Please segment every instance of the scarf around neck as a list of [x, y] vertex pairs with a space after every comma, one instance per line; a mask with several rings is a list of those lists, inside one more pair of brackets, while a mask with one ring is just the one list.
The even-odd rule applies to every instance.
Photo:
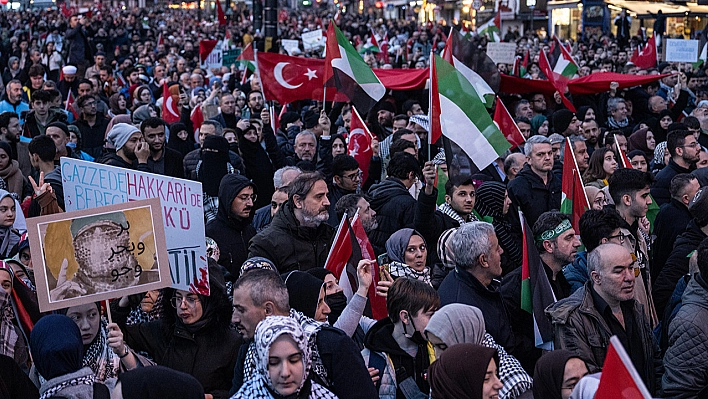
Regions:
[[409, 266], [403, 263], [395, 261], [390, 262], [390, 273], [392, 277], [397, 278], [408, 278], [422, 281], [431, 286], [430, 270], [428, 266], [425, 266], [424, 270], [420, 272], [415, 270]]

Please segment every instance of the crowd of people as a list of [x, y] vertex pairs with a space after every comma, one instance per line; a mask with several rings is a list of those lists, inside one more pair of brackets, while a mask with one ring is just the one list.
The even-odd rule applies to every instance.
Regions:
[[[264, 102], [260, 77], [236, 65], [211, 70], [200, 67], [199, 41], [224, 38], [228, 29], [234, 48], [252, 44], [264, 51], [263, 36], [246, 8], [224, 27], [189, 10], [95, 9], [80, 15], [65, 7], [52, 11], [2, 11], [0, 134], [0, 300], [0, 397], [17, 398], [503, 398], [592, 398], [598, 387], [611, 336], [619, 339], [644, 385], [654, 397], [694, 398], [708, 393], [708, 281], [708, 191], [708, 89], [704, 65], [665, 63], [641, 69], [629, 60], [646, 36], [590, 35], [569, 45], [581, 77], [601, 72], [659, 76], [653, 82], [622, 89], [615, 83], [600, 94], [505, 93], [503, 98], [525, 140], [483, 169], [442, 143], [428, 144], [427, 91], [390, 92], [364, 117], [374, 137], [368, 169], [347, 151], [353, 112], [350, 103], [305, 101], [282, 105]], [[26, 218], [66, 211], [59, 158], [71, 158], [201, 182], [209, 266], [210, 296], [170, 288], [114, 299], [109, 307], [92, 302], [48, 314], [40, 311], [30, 245], [26, 233]], [[336, 20], [347, 37], [362, 51], [376, 34], [387, 45], [361, 54], [372, 68], [427, 68], [431, 51], [441, 53], [453, 27], [445, 22], [418, 24], [413, 20], [381, 20], [372, 15], [337, 14]], [[340, 222], [358, 218], [378, 260], [364, 259], [348, 266], [350, 276], [337, 276], [325, 267]], [[540, 262], [555, 298], [543, 315], [529, 313], [522, 302], [522, 263]], [[563, 164], [576, 162], [589, 206], [575, 227], [569, 215], [560, 212]], [[318, 7], [279, 14], [280, 39], [299, 39], [303, 33], [326, 26], [333, 12]], [[522, 35], [509, 28], [503, 39], [517, 43], [518, 57], [529, 57], [522, 79], [545, 79], [537, 62], [552, 40], [530, 31]], [[180, 89], [180, 121], [165, 123], [163, 92], [172, 85]], [[546, 317], [553, 325], [553, 350], [537, 348], [534, 317]], [[521, 211], [529, 224], [538, 259], [524, 258]], [[386, 317], [373, 319], [374, 298], [385, 298]], [[482, 46], [487, 39], [473, 32], [466, 38]], [[497, 73], [514, 74], [512, 66], [499, 64]], [[57, 285], [67, 284], [66, 268], [56, 277]], [[205, 120], [192, 118], [198, 106]], [[301, 56], [318, 57], [322, 54], [301, 51]]]

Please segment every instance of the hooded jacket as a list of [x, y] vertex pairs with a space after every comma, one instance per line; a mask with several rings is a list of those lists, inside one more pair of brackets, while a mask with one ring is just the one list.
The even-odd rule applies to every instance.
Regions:
[[562, 182], [552, 172], [548, 172], [549, 178], [548, 184], [544, 184], [542, 179], [533, 171], [528, 164], [519, 173], [516, 178], [511, 181], [508, 186], [508, 195], [514, 205], [523, 212], [530, 226], [533, 226], [541, 214], [553, 209], [560, 209], [561, 201], [561, 194]]
[[388, 238], [394, 233], [402, 228], [414, 228], [414, 220], [416, 199], [410, 193], [398, 178], [390, 177], [380, 183], [372, 186], [369, 192], [371, 206], [376, 212], [376, 218], [379, 226], [368, 234], [371, 243], [377, 255], [386, 252], [385, 245]]
[[653, 286], [653, 297], [656, 308], [657, 314], [663, 316], [665, 308], [674, 290], [677, 283], [683, 276], [689, 272], [689, 255], [692, 251], [696, 250], [702, 241], [708, 236], [699, 228], [694, 219], [690, 221], [685, 230], [676, 240], [673, 249], [664, 266], [657, 277]]
[[324, 267], [334, 233], [334, 229], [325, 222], [316, 227], [301, 226], [294, 213], [294, 206], [291, 201], [287, 201], [275, 215], [269, 227], [254, 236], [249, 245], [249, 257], [260, 256], [271, 260], [276, 266], [280, 274], [296, 270], [304, 271], [316, 267]]
[[35, 111], [33, 110], [29, 112], [26, 116], [22, 134], [24, 137], [33, 138], [40, 135], [45, 134], [48, 125], [54, 122], [58, 122], [67, 123], [67, 118], [65, 113], [61, 109], [53, 108], [49, 108], [48, 113], [49, 114], [45, 125], [41, 128], [37, 121]]
[[248, 257], [248, 242], [257, 234], [251, 223], [253, 212], [245, 219], [234, 216], [231, 212], [231, 205], [238, 194], [246, 187], [253, 187], [255, 193], [256, 187], [249, 179], [244, 176], [232, 174], [227, 174], [222, 178], [219, 190], [219, 206], [216, 218], [206, 225], [206, 235], [214, 239], [220, 250], [219, 264], [226, 268], [232, 276], [238, 276], [242, 264]]
[[708, 285], [700, 275], [696, 275], [688, 284], [683, 296], [683, 304], [669, 327], [669, 340], [671, 344], [664, 357], [665, 374], [662, 379], [663, 392], [666, 397], [679, 398], [686, 398], [701, 397], [699, 392], [708, 385]]

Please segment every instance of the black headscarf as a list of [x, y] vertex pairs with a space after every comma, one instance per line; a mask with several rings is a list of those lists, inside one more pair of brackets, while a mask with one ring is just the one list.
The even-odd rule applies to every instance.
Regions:
[[44, 379], [49, 380], [64, 375], [76, 372], [82, 368], [83, 354], [83, 346], [81, 333], [76, 323], [67, 316], [56, 314], [42, 317], [37, 323], [31, 333], [30, 340], [31, 354], [38, 372]]
[[[498, 368], [499, 362], [497, 350], [479, 345], [471, 344], [458, 344], [450, 347], [429, 367], [428, 373], [433, 399], [445, 399], [449, 398], [462, 399], [482, 399], [484, 381], [490, 360], [493, 358]], [[542, 396], [540, 398], [547, 399]]]
[[229, 153], [229, 142], [223, 137], [214, 135], [210, 135], [205, 138], [202, 148], [201, 155], [201, 162], [197, 178], [203, 185], [203, 191], [211, 196], [218, 196], [220, 183], [223, 177], [228, 173]]
[[[185, 123], [176, 122], [169, 126], [170, 136], [166, 147], [173, 149], [177, 151], [184, 157], [190, 152], [195, 149], [195, 144], [193, 136], [188, 133]], [[187, 131], [187, 136], [185, 141], [178, 137], [178, 133], [181, 131]]]
[[290, 306], [294, 309], [301, 312], [305, 315], [311, 318], [315, 317], [321, 289], [325, 281], [305, 272], [293, 271], [283, 276], [288, 292], [290, 300]]
[[533, 381], [533, 390], [534, 398], [555, 399], [562, 399], [561, 390], [563, 382], [566, 363], [572, 358], [577, 358], [578, 356], [566, 350], [555, 350], [544, 355], [537, 361], [534, 372]]
[[118, 380], [121, 384], [122, 393], [124, 399], [143, 398], [197, 399], [204, 399], [204, 391], [201, 385], [193, 376], [162, 366], [153, 366], [151, 367], [140, 367], [124, 373], [119, 374]]

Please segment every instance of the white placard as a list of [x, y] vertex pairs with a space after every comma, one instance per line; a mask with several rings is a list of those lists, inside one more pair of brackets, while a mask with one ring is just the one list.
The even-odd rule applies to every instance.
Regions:
[[316, 30], [302, 33], [302, 37], [303, 47], [306, 52], [312, 49], [322, 47], [324, 46], [324, 42], [322, 39], [322, 29], [318, 29]]
[[492, 42], [488, 42], [486, 51], [488, 56], [490, 57], [495, 64], [503, 63], [504, 64], [514, 64], [516, 55], [516, 44], [514, 43]]
[[299, 52], [299, 44], [298, 40], [284, 39], [282, 39], [281, 42], [283, 48], [287, 51], [289, 55], [293, 56], [292, 51], [294, 50], [298, 50]]
[[670, 39], [666, 39], [666, 45], [665, 58], [667, 62], [691, 62], [689, 63], [697, 62], [698, 58], [698, 50], [699, 40]]

